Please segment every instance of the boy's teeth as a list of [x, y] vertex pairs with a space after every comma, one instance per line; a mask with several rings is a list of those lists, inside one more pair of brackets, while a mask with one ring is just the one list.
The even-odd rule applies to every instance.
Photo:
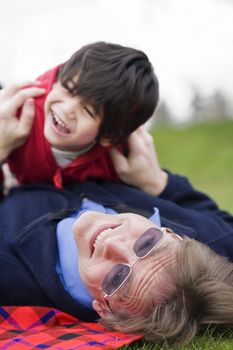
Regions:
[[60, 125], [66, 128], [67, 128], [66, 124], [52, 111], [52, 115], [56, 122]]
[[108, 229], [103, 230], [97, 237], [93, 245], [95, 250], [96, 247], [106, 236], [108, 234], [112, 231], [112, 228], [108, 228]]

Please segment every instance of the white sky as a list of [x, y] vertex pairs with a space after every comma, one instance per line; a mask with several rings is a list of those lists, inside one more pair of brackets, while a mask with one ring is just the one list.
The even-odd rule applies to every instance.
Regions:
[[188, 114], [188, 108], [191, 96], [191, 86], [197, 87], [204, 93], [208, 94], [219, 88], [223, 90], [233, 102], [233, 0], [61, 0], [0, 0], [0, 45], [1, 49], [0, 68], [0, 80], [3, 84], [35, 78], [44, 71], [66, 60], [74, 52], [84, 44], [100, 40], [113, 42], [141, 49], [147, 53], [153, 65], [160, 82], [160, 94], [162, 98], [167, 100], [178, 118], [183, 120]]

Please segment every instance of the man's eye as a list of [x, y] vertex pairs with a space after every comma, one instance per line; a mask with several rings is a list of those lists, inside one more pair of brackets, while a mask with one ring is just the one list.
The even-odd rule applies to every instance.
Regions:
[[154, 245], [154, 238], [152, 237], [146, 240], [142, 241], [140, 245], [138, 245], [137, 250], [137, 255], [140, 256], [146, 255], [152, 248]]
[[110, 282], [111, 282], [111, 286], [113, 287], [117, 287], [121, 284], [124, 279], [124, 270], [122, 267], [112, 278]]
[[103, 282], [103, 289], [108, 293], [106, 294], [111, 294], [122, 284], [129, 274], [130, 272], [130, 268], [128, 265], [122, 264], [118, 264], [116, 265], [115, 265], [109, 273], [108, 273]]
[[163, 232], [161, 230], [154, 228], [150, 228], [142, 234], [136, 241], [133, 248], [135, 253], [138, 257], [143, 257], [159, 244], [163, 236]]

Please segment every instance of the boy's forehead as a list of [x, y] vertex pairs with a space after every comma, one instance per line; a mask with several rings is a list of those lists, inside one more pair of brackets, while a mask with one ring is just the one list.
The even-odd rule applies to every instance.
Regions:
[[70, 79], [66, 82], [66, 84], [68, 88], [68, 89], [72, 90], [77, 86], [79, 78], [78, 79], [78, 75], [76, 75]]
[[62, 75], [62, 73], [58, 79], [61, 83], [62, 85], [71, 90], [77, 87], [80, 75], [80, 73], [76, 71], [76, 72], [71, 73], [67, 76], [68, 75]]

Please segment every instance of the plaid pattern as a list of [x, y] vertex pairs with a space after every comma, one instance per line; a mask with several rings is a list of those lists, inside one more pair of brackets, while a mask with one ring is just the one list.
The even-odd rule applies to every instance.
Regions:
[[136, 340], [141, 337], [138, 335], [128, 335], [117, 332], [112, 332], [106, 329], [97, 323], [93, 323], [81, 322], [75, 318], [65, 313], [58, 310], [45, 307], [30, 307], [25, 306], [21, 307], [0, 307], [0, 350], [22, 350], [45, 349], [61, 350], [65, 349], [74, 350], [78, 349], [83, 350], [91, 349], [92, 350], [100, 350], [115, 349]]

